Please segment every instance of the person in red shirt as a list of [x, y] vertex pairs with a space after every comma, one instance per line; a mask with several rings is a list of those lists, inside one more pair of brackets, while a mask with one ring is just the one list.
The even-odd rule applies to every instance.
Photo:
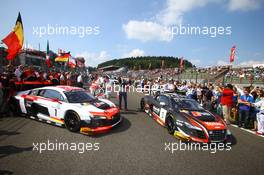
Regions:
[[222, 94], [220, 102], [223, 108], [223, 115], [224, 119], [227, 124], [230, 124], [230, 117], [231, 111], [233, 104], [233, 98], [234, 94], [233, 87], [231, 84], [227, 84], [223, 90], [221, 89], [218, 90], [222, 93]]

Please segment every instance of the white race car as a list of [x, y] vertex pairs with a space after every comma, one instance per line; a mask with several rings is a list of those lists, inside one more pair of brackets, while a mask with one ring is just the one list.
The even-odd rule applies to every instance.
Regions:
[[93, 96], [85, 90], [81, 88], [68, 86], [47, 86], [49, 87], [38, 88], [30, 90], [17, 93], [18, 94], [11, 98], [10, 103], [11, 108], [15, 113], [19, 114], [23, 114], [30, 117], [34, 119], [43, 120], [49, 123], [62, 126], [63, 124], [70, 131], [75, 132], [79, 132], [86, 134], [96, 133], [109, 130], [121, 122], [120, 110], [115, 104], [108, 100], [104, 99], [98, 99]]

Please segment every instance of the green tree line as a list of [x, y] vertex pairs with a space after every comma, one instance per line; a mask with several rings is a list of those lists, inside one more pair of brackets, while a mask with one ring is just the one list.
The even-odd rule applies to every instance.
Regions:
[[[178, 57], [166, 56], [142, 56], [138, 57], [134, 57], [117, 59], [110, 60], [102, 63], [98, 65], [98, 69], [99, 68], [112, 65], [117, 66], [123, 67], [127, 67], [130, 69], [147, 69], [166, 68], [179, 68], [180, 64], [180, 60]], [[184, 67], [185, 69], [193, 67], [195, 67], [192, 63], [187, 60], [184, 60]]]

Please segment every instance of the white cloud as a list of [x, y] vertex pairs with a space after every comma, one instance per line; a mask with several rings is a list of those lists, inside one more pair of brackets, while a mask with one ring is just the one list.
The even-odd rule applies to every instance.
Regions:
[[172, 40], [171, 32], [165, 29], [166, 27], [178, 25], [182, 24], [183, 22], [184, 15], [194, 9], [204, 7], [209, 4], [217, 4], [215, 5], [222, 4], [227, 5], [227, 8], [231, 11], [241, 10], [244, 11], [249, 10], [253, 10], [259, 8], [264, 0], [167, 0], [165, 6], [157, 14], [153, 16], [148, 20], [132, 20], [128, 21], [128, 23], [123, 25], [123, 29], [126, 34], [128, 39], [136, 39], [140, 40], [144, 42], [152, 40], [162, 41], [166, 41], [168, 42]]
[[216, 2], [220, 1], [218, 0], [167, 0], [165, 9], [161, 10], [157, 15], [156, 17], [159, 22], [167, 26], [170, 25], [177, 25], [182, 24], [183, 20], [184, 13], [185, 13], [192, 10], [192, 9], [200, 7], [203, 7], [209, 3]]
[[218, 60], [216, 64], [218, 65], [216, 66], [221, 66], [230, 65], [230, 63], [226, 61], [222, 60]]
[[190, 62], [195, 65], [198, 66], [201, 64], [201, 60], [199, 59], [190, 59]]
[[238, 64], [240, 66], [252, 66], [256, 64], [264, 64], [264, 61], [262, 60], [251, 60], [249, 61], [244, 61]]
[[92, 66], [96, 67], [99, 64], [105, 61], [107, 61], [111, 59], [111, 57], [106, 51], [102, 51], [98, 53], [94, 53], [86, 51], [85, 51], [81, 53], [77, 53], [76, 56], [77, 57], [83, 57], [85, 58], [85, 62], [86, 66]]
[[[235, 64], [233, 64], [234, 67], [238, 66], [241, 67], [248, 67], [258, 64], [264, 64], [264, 61], [262, 60], [251, 60], [247, 61], [235, 62]], [[217, 66], [231, 65], [233, 65], [227, 61], [221, 60], [218, 60], [216, 64], [217, 64]]]
[[122, 57], [125, 58], [131, 57], [144, 56], [145, 54], [146, 53], [142, 50], [138, 49], [133, 49], [133, 50], [129, 52], [124, 54]]
[[262, 0], [229, 0], [228, 7], [230, 11], [234, 11], [239, 10], [245, 11], [254, 10], [260, 8], [261, 4], [264, 1]]
[[167, 0], [165, 8], [161, 10], [158, 14], [151, 18], [153, 20], [142, 21], [136, 20], [132, 20], [128, 21], [128, 23], [123, 25], [123, 29], [127, 35], [128, 39], [136, 39], [140, 40], [144, 42], [152, 40], [161, 41], [166, 41], [168, 42], [172, 40], [171, 31], [167, 30], [167, 27], [173, 25], [178, 25], [182, 23], [184, 13], [189, 11], [193, 9], [193, 8], [202, 7], [211, 2], [219, 1], [217, 0]]
[[131, 20], [133, 21], [129, 21], [126, 25], [123, 25], [123, 29], [126, 33], [127, 37], [130, 39], [136, 39], [140, 40], [144, 42], [152, 40], [165, 41], [169, 41], [172, 39], [171, 36], [170, 31], [166, 30], [165, 26], [163, 26], [155, 22], [147, 21], [139, 21]]

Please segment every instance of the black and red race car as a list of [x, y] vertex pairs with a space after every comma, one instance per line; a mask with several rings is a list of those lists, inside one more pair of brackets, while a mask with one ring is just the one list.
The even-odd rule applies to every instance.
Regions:
[[191, 141], [203, 143], [222, 142], [227, 142], [231, 135], [224, 120], [219, 116], [212, 113], [206, 110], [201, 106], [194, 100], [183, 97], [176, 94], [159, 94], [155, 96], [147, 95], [142, 98], [140, 103], [142, 111], [144, 111], [161, 125], [167, 128], [169, 134], [173, 135], [185, 141]]

